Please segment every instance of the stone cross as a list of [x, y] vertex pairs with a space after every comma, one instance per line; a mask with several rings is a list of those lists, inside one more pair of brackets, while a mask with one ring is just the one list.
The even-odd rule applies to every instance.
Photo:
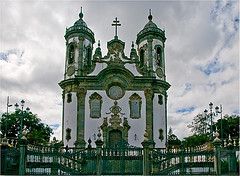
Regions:
[[117, 18], [117, 16], [113, 22], [112, 26], [115, 26], [115, 37], [117, 37], [117, 27], [122, 25], [118, 22], [120, 22]]

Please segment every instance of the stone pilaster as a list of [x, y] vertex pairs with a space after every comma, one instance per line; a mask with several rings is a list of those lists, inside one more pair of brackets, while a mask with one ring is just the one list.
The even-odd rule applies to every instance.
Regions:
[[64, 125], [65, 121], [64, 118], [65, 120], [64, 115], [65, 101], [65, 92], [63, 89], [62, 96], [62, 103], [63, 101], [62, 110], [62, 141], [64, 142], [65, 137], [64, 139], [65, 134], [64, 136], [65, 130], [65, 125], [64, 127], [65, 123]]
[[149, 136], [148, 139], [151, 141], [153, 141], [153, 98], [154, 94], [152, 89], [148, 88], [144, 90], [144, 92], [146, 100], [146, 130]]
[[167, 98], [168, 96], [166, 91], [164, 94], [165, 101], [164, 102], [165, 115], [164, 113], [165, 118], [164, 116], [165, 120], [165, 134], [164, 134], [166, 142], [165, 140], [165, 146], [169, 145], [167, 143], [168, 140], [167, 137], [168, 130], [167, 132]]
[[79, 37], [79, 42], [77, 46], [79, 51], [78, 62], [78, 75], [82, 76], [83, 74], [83, 63], [84, 65], [83, 56], [83, 42], [84, 38], [83, 37]]
[[84, 139], [85, 116], [85, 104], [86, 90], [83, 88], [79, 88], [78, 92], [77, 93], [77, 139], [75, 143], [76, 146], [79, 147], [85, 147], [86, 143]]
[[147, 47], [148, 45], [148, 57], [149, 67], [148, 70], [149, 68], [149, 73], [152, 78], [153, 74], [153, 56], [152, 51], [153, 50], [152, 47], [153, 38], [152, 40], [151, 38], [147, 40], [148, 44]]

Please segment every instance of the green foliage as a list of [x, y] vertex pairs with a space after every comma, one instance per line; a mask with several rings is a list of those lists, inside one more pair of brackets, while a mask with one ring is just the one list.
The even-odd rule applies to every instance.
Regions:
[[202, 145], [210, 141], [210, 139], [208, 135], [206, 134], [194, 134], [194, 135], [187, 137], [183, 139], [183, 146], [186, 147], [193, 147], [197, 146]]
[[[223, 135], [222, 138], [228, 138], [229, 134], [230, 134], [232, 138], [238, 138], [239, 136], [239, 132], [240, 116], [238, 115], [234, 115], [228, 116], [230, 115], [226, 115], [221, 119], [219, 119], [213, 127], [213, 129], [216, 129], [216, 126], [220, 135], [221, 138], [221, 134]], [[222, 128], [222, 133], [221, 131]]]
[[1, 130], [4, 135], [5, 133], [7, 137], [17, 138], [20, 132], [20, 122], [21, 122], [20, 118], [23, 117], [23, 126], [27, 131], [28, 132], [26, 137], [27, 137], [29, 143], [32, 144], [36, 144], [47, 143], [50, 139], [51, 134], [53, 134], [52, 130], [48, 125], [41, 123], [41, 121], [37, 116], [36, 114], [32, 114], [31, 112], [17, 110], [14, 112], [9, 114], [5, 113], [3, 114], [1, 119], [0, 120]]
[[188, 125], [188, 129], [189, 128], [192, 130], [190, 131], [197, 135], [203, 134], [207, 134], [208, 130], [209, 132], [210, 127], [208, 125], [208, 121], [207, 116], [206, 116], [202, 114], [197, 114], [199, 115], [195, 116], [192, 123]]
[[174, 135], [170, 126], [170, 128], [168, 134], [168, 147], [171, 148], [175, 148], [181, 145], [181, 142], [175, 134]]

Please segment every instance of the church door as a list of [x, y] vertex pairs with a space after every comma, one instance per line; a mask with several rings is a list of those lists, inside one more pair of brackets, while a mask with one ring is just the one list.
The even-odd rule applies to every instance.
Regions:
[[116, 147], [116, 145], [121, 143], [122, 139], [122, 132], [119, 130], [111, 130], [109, 133], [109, 146], [112, 147]]

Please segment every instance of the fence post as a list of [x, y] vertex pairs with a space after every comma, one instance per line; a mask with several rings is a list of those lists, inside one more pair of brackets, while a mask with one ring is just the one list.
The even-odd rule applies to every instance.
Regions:
[[1, 146], [1, 171], [0, 173], [3, 175], [7, 175], [6, 171], [7, 169], [7, 163], [8, 165], [7, 160], [7, 155], [9, 151], [8, 141], [7, 140], [6, 136], [2, 139]]
[[229, 174], [233, 174], [233, 175], [237, 173], [237, 160], [236, 155], [233, 144], [232, 145], [232, 140], [230, 135], [229, 134], [228, 147], [227, 145], [228, 153], [227, 151], [228, 155], [228, 166]]
[[97, 148], [97, 152], [96, 165], [97, 175], [101, 175], [102, 168], [101, 166], [101, 162], [102, 156], [101, 158], [102, 151], [103, 141], [101, 139], [101, 135], [100, 130], [98, 134], [97, 133], [98, 138], [95, 142]]
[[26, 153], [27, 143], [27, 138], [24, 136], [26, 135], [24, 131], [22, 135], [22, 136], [18, 143], [19, 143], [19, 150], [20, 154], [19, 165], [19, 175], [25, 175], [26, 173], [26, 155], [27, 157]]
[[153, 148], [154, 144], [155, 145], [154, 141], [149, 140], [148, 138], [148, 134], [149, 133], [145, 132], [144, 137], [144, 141], [141, 143], [143, 147], [143, 175], [148, 176], [146, 175], [150, 175], [150, 157], [149, 159], [150, 155], [149, 157], [150, 154], [150, 150], [148, 149]]
[[180, 171], [180, 175], [185, 175], [186, 173], [186, 169], [184, 165], [185, 161], [185, 150], [183, 145], [181, 143], [180, 148], [180, 162], [181, 166]]
[[213, 143], [214, 147], [214, 168], [215, 172], [217, 175], [221, 175], [221, 161], [220, 150], [221, 140], [217, 137], [219, 137], [219, 133], [217, 132], [216, 131], [215, 136], [216, 136], [212, 143]]
[[58, 175], [58, 153], [61, 146], [57, 143], [54, 143], [53, 146], [53, 152], [52, 150], [53, 154], [53, 161], [51, 169], [51, 175]]

